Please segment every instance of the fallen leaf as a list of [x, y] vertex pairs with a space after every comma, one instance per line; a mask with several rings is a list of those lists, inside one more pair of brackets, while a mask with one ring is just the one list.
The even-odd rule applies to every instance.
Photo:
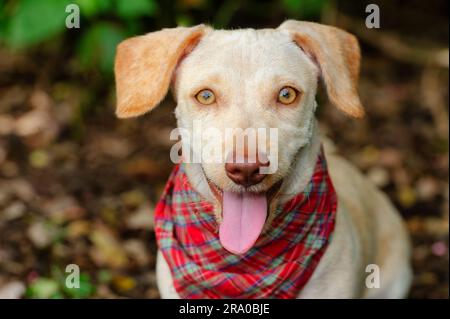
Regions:
[[59, 132], [59, 124], [55, 118], [47, 111], [36, 109], [28, 112], [16, 119], [14, 133], [23, 138], [23, 142], [30, 147], [35, 148], [47, 146], [53, 141], [54, 141]]
[[360, 167], [369, 167], [373, 165], [378, 161], [379, 155], [379, 151], [376, 147], [372, 145], [367, 145], [369, 146], [366, 146], [360, 151], [356, 157], [356, 161], [357, 160]]
[[124, 205], [129, 206], [136, 207], [140, 205], [146, 201], [147, 200], [147, 196], [139, 189], [134, 189], [120, 194], [120, 198]]
[[0, 288], [0, 299], [18, 299], [22, 297], [25, 292], [25, 286], [22, 282], [18, 281], [14, 281], [6, 284], [1, 287]]
[[35, 89], [32, 93], [30, 97], [30, 103], [33, 108], [43, 110], [48, 110], [50, 109], [52, 105], [52, 101], [49, 95], [44, 91], [39, 89]]
[[431, 234], [437, 236], [448, 236], [449, 230], [449, 220], [446, 218], [429, 217], [424, 219], [424, 231], [429, 234]]
[[86, 210], [80, 206], [78, 202], [74, 197], [70, 196], [61, 196], [48, 199], [44, 199], [41, 203], [42, 208], [46, 214], [53, 222], [58, 223], [62, 223], [67, 221], [74, 220], [78, 219], [84, 216]]
[[437, 275], [431, 272], [422, 272], [418, 277], [419, 282], [424, 285], [435, 285], [438, 280]]
[[7, 156], [7, 152], [6, 148], [2, 145], [1, 140], [0, 142], [0, 165], [6, 160]]
[[378, 161], [379, 161], [380, 165], [391, 168], [400, 166], [402, 164], [402, 160], [403, 160], [401, 152], [399, 150], [391, 148], [388, 148], [380, 150]]
[[18, 169], [17, 163], [13, 162], [14, 161], [5, 160], [0, 167], [1, 172], [4, 176], [9, 178], [13, 178], [17, 176], [19, 172], [19, 167]]
[[7, 135], [12, 133], [14, 129], [14, 119], [12, 116], [6, 115], [0, 115], [0, 136], [3, 135]]
[[439, 183], [437, 179], [433, 177], [429, 176], [427, 176], [419, 179], [416, 184], [416, 190], [419, 198], [424, 201], [430, 200], [432, 199], [439, 193], [440, 189]]
[[383, 187], [387, 185], [389, 182], [389, 175], [388, 171], [384, 168], [383, 167], [375, 166], [376, 167], [372, 167], [367, 173], [367, 176], [373, 183], [379, 187]]
[[136, 286], [136, 281], [132, 277], [121, 275], [117, 275], [113, 277], [112, 282], [113, 287], [119, 291], [120, 292], [126, 292], [132, 289]]
[[161, 165], [154, 161], [146, 157], [139, 156], [132, 159], [126, 163], [121, 167], [121, 172], [128, 177], [132, 178], [139, 177], [146, 177], [150, 179], [159, 178], [165, 175], [165, 171], [161, 169]]
[[114, 299], [118, 298], [116, 294], [114, 294], [108, 286], [104, 284], [101, 284], [97, 287], [96, 292], [96, 298], [109, 299]]
[[16, 120], [15, 125], [15, 133], [20, 136], [28, 136], [36, 134], [41, 132], [49, 128], [49, 124], [52, 120], [47, 112], [38, 110], [34, 110], [24, 114]]
[[2, 217], [8, 221], [12, 220], [17, 219], [23, 216], [26, 210], [26, 207], [24, 203], [20, 201], [14, 201], [3, 210], [3, 212]]
[[406, 208], [413, 206], [416, 202], [417, 198], [416, 193], [414, 189], [407, 185], [403, 185], [402, 187], [401, 185], [397, 192], [397, 198], [400, 203], [403, 207], [408, 207]]
[[46, 223], [42, 221], [37, 221], [32, 224], [28, 229], [27, 234], [32, 242], [36, 247], [41, 249], [47, 247], [58, 235], [58, 231], [53, 225]]
[[133, 213], [126, 219], [127, 226], [131, 229], [138, 229], [153, 230], [154, 226], [154, 207], [148, 203], [144, 203]]
[[70, 239], [76, 239], [80, 237], [88, 235], [90, 231], [90, 224], [88, 221], [84, 220], [75, 220], [68, 225], [66, 230], [67, 238]]
[[29, 162], [32, 167], [37, 168], [44, 168], [50, 165], [50, 157], [47, 151], [43, 150], [35, 150], [30, 153], [29, 158]]
[[148, 266], [150, 260], [147, 248], [146, 247], [140, 240], [131, 239], [124, 242], [124, 248], [127, 252], [131, 259], [135, 260], [139, 266]]
[[132, 149], [130, 144], [127, 140], [123, 138], [110, 135], [100, 134], [95, 134], [91, 140], [91, 143], [88, 148], [92, 152], [96, 153], [96, 154], [100, 153], [116, 158], [120, 158], [118, 159], [124, 158], [128, 156]]
[[90, 236], [90, 238], [94, 245], [90, 251], [90, 255], [96, 264], [100, 266], [107, 266], [113, 268], [122, 268], [126, 266], [128, 261], [126, 254], [121, 244], [120, 244], [112, 230], [101, 224], [96, 224], [95, 227]]

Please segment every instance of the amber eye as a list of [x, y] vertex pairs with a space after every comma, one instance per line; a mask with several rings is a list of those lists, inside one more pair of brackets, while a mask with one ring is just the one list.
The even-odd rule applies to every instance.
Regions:
[[211, 90], [205, 89], [197, 93], [196, 96], [195, 96], [198, 102], [205, 105], [209, 105], [215, 102], [216, 99], [214, 94]]
[[297, 96], [297, 90], [291, 87], [283, 87], [280, 91], [278, 95], [278, 102], [279, 102], [286, 105], [290, 104], [294, 102]]

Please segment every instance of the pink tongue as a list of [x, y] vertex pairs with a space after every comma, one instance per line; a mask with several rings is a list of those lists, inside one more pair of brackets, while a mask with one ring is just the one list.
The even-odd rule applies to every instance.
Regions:
[[267, 214], [267, 200], [265, 194], [259, 195], [248, 193], [236, 193], [224, 191], [223, 196], [223, 220], [220, 226], [219, 232], [220, 242], [225, 249], [235, 254], [243, 254], [249, 250], [254, 244], [258, 238], [263, 228]]

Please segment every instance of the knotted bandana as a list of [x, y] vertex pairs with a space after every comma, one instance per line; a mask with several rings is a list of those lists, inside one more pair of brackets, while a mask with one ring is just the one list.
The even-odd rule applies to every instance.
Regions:
[[222, 247], [219, 240], [218, 227], [214, 214], [214, 206], [192, 188], [187, 178], [183, 164], [175, 166], [155, 211], [155, 230], [159, 247], [171, 270], [175, 289], [182, 298], [296, 298], [301, 290], [313, 273], [329, 242], [334, 228], [336, 209], [336, 194], [329, 176], [324, 155], [320, 152], [311, 180], [302, 192], [296, 195], [286, 203], [276, 208], [275, 216], [266, 231], [262, 233], [253, 247], [243, 255], [236, 255], [229, 252]]

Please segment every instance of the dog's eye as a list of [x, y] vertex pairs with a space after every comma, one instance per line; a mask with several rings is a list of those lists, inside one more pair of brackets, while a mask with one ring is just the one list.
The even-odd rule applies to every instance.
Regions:
[[286, 105], [293, 103], [298, 95], [297, 90], [291, 87], [283, 87], [280, 91], [278, 95], [278, 102], [279, 102]]
[[196, 96], [195, 96], [198, 102], [205, 105], [209, 105], [215, 102], [216, 99], [214, 94], [211, 90], [205, 89], [197, 93]]

